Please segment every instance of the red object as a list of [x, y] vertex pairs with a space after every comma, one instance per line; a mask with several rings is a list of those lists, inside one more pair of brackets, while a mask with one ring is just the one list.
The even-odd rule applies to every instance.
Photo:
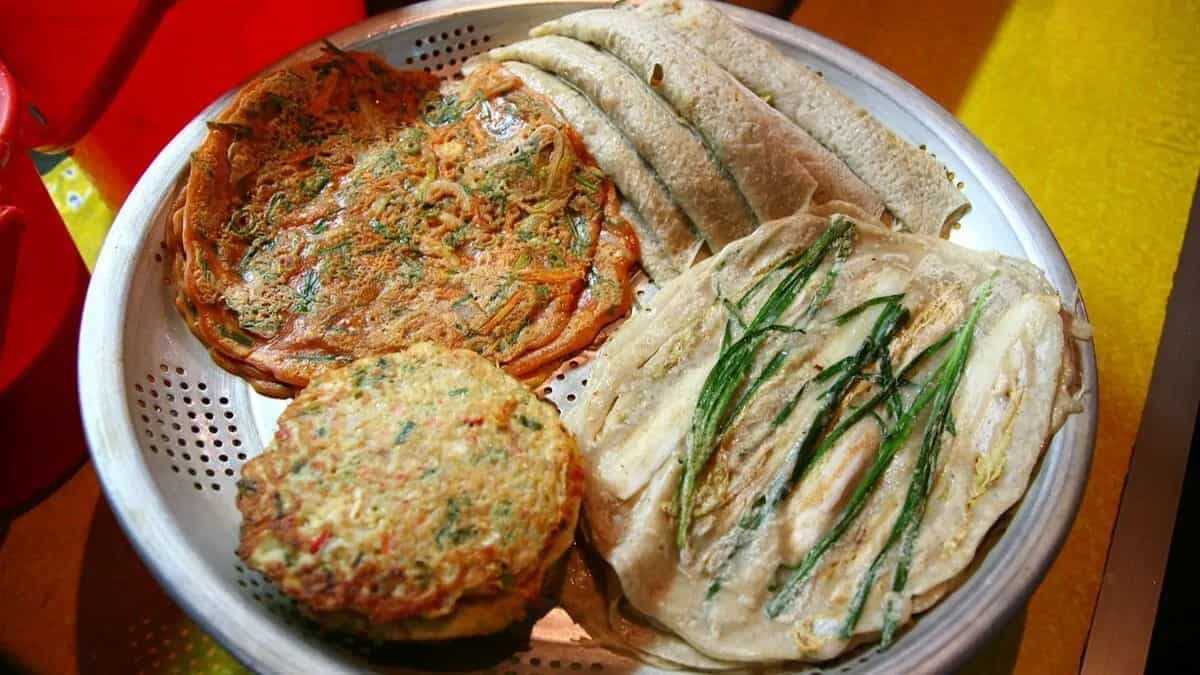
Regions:
[[25, 147], [36, 129], [34, 121], [25, 114], [15, 80], [0, 61], [0, 515], [12, 511], [28, 503], [63, 478], [86, 456], [76, 392], [76, 369], [78, 326], [87, 282], [87, 271]]
[[[283, 0], [55, 0], [51, 2], [0, 1], [0, 56], [49, 122], [54, 133], [84, 126], [77, 124], [92, 98], [87, 94], [111, 95], [116, 83], [98, 75], [112, 49], [115, 62], [123, 56], [137, 60], [123, 86], [72, 153], [111, 206], [118, 207], [156, 154], [182, 127], [217, 97], [272, 63], [303, 46], [365, 17], [363, 0], [324, 0], [312, 4]], [[151, 36], [147, 30], [157, 13], [163, 19]], [[145, 42], [145, 50], [137, 57], [139, 41]], [[89, 81], [103, 83], [84, 89]]]
[[[363, 17], [362, 0], [331, 0], [300, 8], [288, 0], [180, 0], [127, 0], [107, 3], [85, 0], [61, 0], [51, 3], [3, 3], [0, 12], [0, 516], [18, 511], [58, 484], [86, 455], [76, 388], [79, 320], [88, 277], [78, 253], [45, 189], [27, 149], [58, 151], [70, 148], [110, 204], [119, 206], [147, 165], [178, 129], [221, 93], [299, 46]], [[36, 99], [43, 121], [36, 121], [25, 104]]]

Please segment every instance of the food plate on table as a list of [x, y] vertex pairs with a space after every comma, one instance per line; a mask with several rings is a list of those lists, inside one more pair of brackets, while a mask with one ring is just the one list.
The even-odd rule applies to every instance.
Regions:
[[[805, 30], [743, 10], [694, 0], [658, 0], [615, 7], [583, 3], [423, 4], [373, 19], [306, 50], [205, 111], [160, 154], [121, 212], [100, 260], [84, 319], [80, 384], [94, 460], [114, 510], [158, 579], [196, 620], [250, 667], [267, 672], [493, 668], [536, 673], [545, 663], [605, 669], [947, 670], [960, 662], [1027, 599], [1066, 535], [1085, 482], [1095, 428], [1095, 363], [1077, 286], [1050, 232], [1016, 182], [951, 116], [883, 69]], [[563, 556], [562, 533], [573, 531], [580, 489], [584, 499], [574, 546]], [[428, 640], [486, 634], [460, 649]], [[545, 553], [531, 559], [513, 537]], [[394, 545], [389, 527], [415, 539]]]

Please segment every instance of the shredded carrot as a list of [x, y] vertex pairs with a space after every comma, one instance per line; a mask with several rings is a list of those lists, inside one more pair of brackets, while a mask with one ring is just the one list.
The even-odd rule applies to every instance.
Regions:
[[567, 283], [579, 279], [581, 275], [575, 272], [568, 270], [536, 269], [519, 271], [518, 276], [522, 281], [534, 283], [547, 283], [554, 284]]
[[500, 309], [480, 327], [480, 332], [488, 333], [517, 307], [524, 295], [525, 289], [521, 288], [514, 292]]

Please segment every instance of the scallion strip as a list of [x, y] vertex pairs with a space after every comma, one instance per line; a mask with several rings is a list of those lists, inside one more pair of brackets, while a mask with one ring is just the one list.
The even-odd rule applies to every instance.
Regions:
[[[964, 324], [948, 359], [950, 364], [945, 383], [935, 399], [933, 411], [924, 436], [920, 456], [901, 515], [901, 519], [907, 517], [900, 553], [892, 584], [892, 591], [898, 594], [904, 590], [911, 566], [915, 544], [932, 489], [942, 441], [950, 423], [950, 406], [964, 372], [973, 341], [975, 329], [985, 303], [990, 295], [992, 283], [990, 279], [979, 293], [975, 305]], [[897, 623], [895, 613], [889, 610], [885, 613], [880, 647], [887, 647], [894, 639]]]
[[[917, 531], [910, 523], [919, 523], [932, 485], [932, 472], [945, 428], [950, 404], [962, 376], [978, 319], [990, 291], [990, 283], [980, 291], [975, 304], [963, 325], [956, 331], [952, 351], [930, 379], [925, 383], [909, 408], [898, 418], [896, 426], [884, 437], [874, 462], [851, 496], [847, 506], [833, 527], [811, 548], [780, 590], [767, 604], [766, 613], [773, 618], [785, 611], [819, 560], [840, 538], [861, 511], [876, 483], [911, 435], [912, 427], [922, 410], [932, 401], [934, 408], [927, 425], [912, 482], [900, 515], [883, 549], [872, 563], [851, 604], [851, 614], [841, 631], [846, 636], [856, 624], [882, 558], [903, 532], [904, 542], [892, 589], [898, 593], [906, 583]], [[888, 644], [895, 629], [895, 616], [885, 613], [883, 645]], [[920, 358], [943, 345], [949, 335], [922, 351]], [[875, 405], [891, 393], [881, 390], [873, 399]], [[899, 382], [907, 370], [907, 365], [893, 382]]]
[[[826, 448], [827, 444], [816, 445], [833, 418], [851, 384], [864, 368], [887, 353], [891, 340], [906, 320], [907, 312], [897, 299], [893, 299], [878, 315], [868, 335], [855, 353], [845, 359], [838, 378], [820, 394], [821, 403], [812, 421], [800, 440], [792, 445], [782, 464], [782, 469], [739, 519], [725, 558], [719, 567], [718, 577], [743, 547], [749, 542], [752, 535], [765, 521], [767, 517], [786, 497], [799, 479]], [[771, 423], [774, 427], [787, 420], [811, 380], [802, 385], [800, 390], [784, 407]]]
[[714, 450], [719, 433], [727, 419], [734, 396], [748, 375], [755, 353], [769, 330], [792, 303], [835, 243], [850, 231], [852, 222], [844, 218], [834, 218], [816, 242], [801, 255], [795, 265], [772, 291], [748, 325], [742, 336], [721, 350], [715, 363], [703, 383], [691, 421], [684, 459], [684, 468], [678, 492], [679, 517], [676, 538], [681, 549], [686, 547], [687, 534], [690, 528], [698, 479]]
[[768, 616], [774, 618], [788, 609], [799, 590], [823, 555], [839, 540], [861, 511], [874, 486], [895, 455], [908, 439], [916, 418], [930, 402], [940, 387], [944, 367], [939, 367], [937, 375], [925, 384], [910, 407], [883, 440], [874, 461], [851, 495], [847, 505], [831, 529], [817, 541], [767, 604], [765, 609]]
[[838, 325], [843, 325], [867, 309], [875, 305], [887, 303], [900, 298], [904, 294], [895, 294], [897, 295], [880, 296], [869, 299], [835, 317], [834, 322]]

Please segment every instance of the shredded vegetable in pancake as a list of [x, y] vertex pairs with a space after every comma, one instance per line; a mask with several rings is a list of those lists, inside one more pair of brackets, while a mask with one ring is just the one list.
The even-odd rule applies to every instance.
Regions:
[[317, 59], [277, 71], [250, 85], [210, 127], [208, 138], [193, 157], [190, 178], [169, 239], [180, 312], [220, 365], [246, 378], [263, 394], [288, 397], [316, 374], [363, 356], [391, 352], [421, 340], [475, 350], [519, 377], [537, 377], [591, 342], [600, 329], [627, 310], [631, 301], [630, 277], [638, 256], [636, 237], [618, 212], [620, 205], [613, 184], [597, 169], [574, 130], [557, 116], [551, 104], [498, 66], [484, 67], [440, 93], [437, 79], [427, 74], [395, 71], [374, 55], [330, 49]]

